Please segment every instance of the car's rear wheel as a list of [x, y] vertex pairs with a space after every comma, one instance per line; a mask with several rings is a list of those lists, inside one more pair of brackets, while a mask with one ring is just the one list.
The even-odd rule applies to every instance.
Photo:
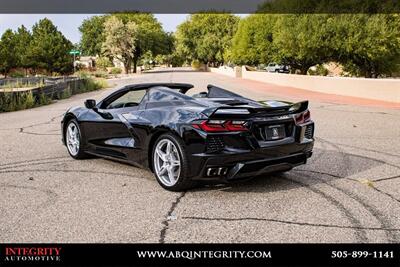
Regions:
[[68, 121], [65, 132], [65, 142], [70, 156], [76, 159], [81, 159], [86, 157], [86, 154], [83, 152], [81, 139], [82, 139], [81, 131], [80, 130], [79, 125], [75, 119], [71, 119], [73, 120]]
[[188, 168], [188, 162], [183, 142], [177, 137], [171, 134], [163, 134], [157, 139], [153, 148], [152, 157], [153, 170], [159, 184], [165, 189], [173, 191], [182, 191], [190, 188], [194, 186], [194, 182], [187, 178]]

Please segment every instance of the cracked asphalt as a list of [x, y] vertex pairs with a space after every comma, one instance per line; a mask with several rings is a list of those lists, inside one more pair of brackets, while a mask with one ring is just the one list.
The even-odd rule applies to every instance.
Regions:
[[172, 71], [157, 71], [128, 78], [110, 80], [113, 88], [74, 96], [50, 105], [23, 111], [0, 114], [0, 242], [158, 242], [163, 243], [182, 242], [328, 242], [400, 242], [400, 110], [326, 102], [311, 100], [311, 115], [316, 124], [316, 138], [314, 154], [307, 164], [280, 175], [271, 175], [232, 185], [211, 185], [180, 193], [167, 192], [158, 185], [152, 173], [135, 167], [99, 158], [78, 161], [70, 158], [65, 147], [61, 144], [60, 123], [62, 115], [68, 107], [82, 104], [86, 98], [99, 99], [119, 86], [131, 83], [164, 81], [193, 83], [197, 91], [204, 90], [209, 83], [225, 87], [243, 95], [260, 100], [270, 99], [301, 100], [298, 96], [270, 93], [267, 88], [276, 86], [259, 84], [253, 87], [251, 82], [210, 73], [194, 72], [179, 69]]

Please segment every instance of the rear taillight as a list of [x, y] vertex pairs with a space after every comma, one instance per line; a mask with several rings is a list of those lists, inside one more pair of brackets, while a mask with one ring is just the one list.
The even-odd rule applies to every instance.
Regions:
[[306, 110], [306, 111], [299, 114], [296, 114], [295, 116], [295, 120], [296, 124], [302, 124], [310, 121], [311, 119], [310, 115], [310, 111], [308, 110]]
[[245, 121], [233, 120], [210, 120], [206, 121], [203, 121], [199, 123], [195, 123], [191, 125], [198, 129], [200, 129], [207, 132], [219, 132], [240, 131], [247, 131], [248, 129], [245, 124], [247, 123]]
[[225, 127], [229, 130], [227, 131], [247, 131], [248, 129], [245, 125], [246, 122], [244, 121], [228, 121], [225, 123]]

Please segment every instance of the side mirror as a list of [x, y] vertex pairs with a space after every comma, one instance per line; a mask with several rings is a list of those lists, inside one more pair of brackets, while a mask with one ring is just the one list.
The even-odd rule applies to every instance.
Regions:
[[87, 99], [84, 103], [86, 108], [91, 109], [95, 108], [96, 104], [96, 100], [91, 99]]

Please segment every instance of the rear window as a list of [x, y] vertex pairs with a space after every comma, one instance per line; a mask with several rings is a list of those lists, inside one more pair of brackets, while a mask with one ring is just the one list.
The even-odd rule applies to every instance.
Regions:
[[193, 99], [192, 98], [181, 93], [177, 90], [172, 89], [165, 87], [156, 87], [158, 88], [154, 88], [150, 89], [149, 94], [149, 101], [151, 102], [164, 101], [162, 102], [168, 101], [189, 100]]

